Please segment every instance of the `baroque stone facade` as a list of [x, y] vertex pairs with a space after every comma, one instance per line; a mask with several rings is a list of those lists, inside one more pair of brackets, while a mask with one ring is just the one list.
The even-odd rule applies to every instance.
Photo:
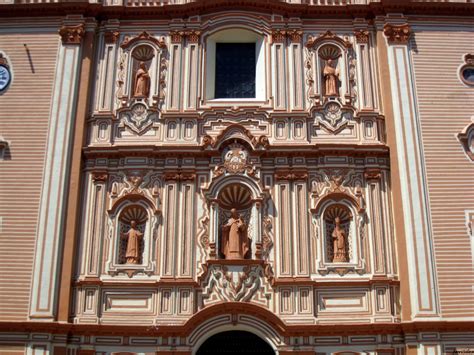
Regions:
[[[39, 11], [40, 4], [0, 3], [0, 8], [19, 19], [19, 25], [0, 21], [0, 49], [12, 73], [12, 83], [0, 97], [12, 113], [19, 94], [15, 89], [42, 68], [31, 37], [25, 37], [23, 66], [10, 32], [44, 28], [58, 51], [50, 86], [50, 107], [44, 118], [44, 161], [37, 182], [40, 191], [30, 265], [31, 286], [25, 286], [25, 312], [0, 313], [0, 350], [24, 353], [119, 354], [128, 353], [195, 354], [222, 332], [243, 331], [257, 335], [276, 353], [318, 354], [343, 353], [437, 354], [474, 346], [472, 289], [458, 299], [459, 314], [450, 311], [443, 242], [436, 197], [435, 166], [429, 163], [429, 132], [433, 124], [425, 110], [423, 62], [425, 27], [437, 22], [430, 15], [443, 13], [454, 23], [471, 23], [474, 5], [455, 1], [449, 3], [409, 2], [397, 10], [388, 2], [303, 2], [273, 0], [268, 2], [224, 1], [117, 2], [85, 3], [74, 8], [61, 1]], [[252, 43], [255, 47], [255, 98], [216, 98], [218, 43]], [[473, 159], [473, 124], [468, 114], [459, 110], [459, 125], [447, 144], [464, 170]], [[458, 58], [458, 69], [448, 72], [467, 98], [473, 99], [473, 88], [457, 73], [468, 65], [474, 49], [467, 43]], [[457, 243], [473, 249], [472, 210], [463, 201], [458, 225], [463, 232]], [[16, 136], [3, 133], [0, 163], [16, 162]], [[459, 269], [468, 268], [473, 253], [459, 255]], [[26, 11], [37, 11], [44, 24], [35, 24]], [[465, 278], [459, 278], [452, 287], [467, 287]], [[445, 28], [454, 37], [461, 29]]]

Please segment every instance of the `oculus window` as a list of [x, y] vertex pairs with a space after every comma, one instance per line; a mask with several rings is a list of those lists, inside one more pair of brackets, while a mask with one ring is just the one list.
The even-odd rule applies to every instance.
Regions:
[[215, 90], [214, 98], [255, 98], [256, 55], [256, 47], [255, 43], [216, 43]]

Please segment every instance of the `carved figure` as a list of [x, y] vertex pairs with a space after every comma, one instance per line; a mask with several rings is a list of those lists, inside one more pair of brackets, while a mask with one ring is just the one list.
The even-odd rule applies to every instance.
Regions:
[[132, 220], [130, 223], [130, 230], [126, 233], [122, 234], [122, 239], [127, 239], [126, 258], [126, 264], [138, 264], [140, 259], [139, 250], [140, 252], [140, 244], [143, 234], [136, 227], [136, 221]]
[[336, 216], [335, 221], [335, 227], [332, 233], [333, 243], [333, 262], [346, 262], [346, 245], [345, 241], [346, 239], [346, 234], [344, 230], [340, 225], [340, 218]]
[[135, 75], [135, 80], [134, 97], [148, 97], [149, 93], [150, 77], [147, 70], [145, 62], [140, 62], [139, 67]]
[[246, 255], [249, 250], [249, 240], [247, 234], [247, 227], [243, 220], [235, 208], [231, 209], [231, 216], [227, 222], [222, 228], [222, 242], [221, 251], [224, 255], [225, 259], [232, 260], [244, 259]]
[[332, 59], [328, 59], [323, 70], [325, 93], [326, 96], [336, 96], [338, 95], [337, 84], [339, 73], [338, 69], [333, 67], [332, 65], [333, 61]]

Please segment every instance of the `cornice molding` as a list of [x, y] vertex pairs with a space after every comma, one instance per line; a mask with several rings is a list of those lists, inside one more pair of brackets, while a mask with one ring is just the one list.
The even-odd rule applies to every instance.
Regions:
[[394, 12], [406, 15], [450, 15], [467, 17], [474, 15], [474, 3], [454, 2], [416, 1], [415, 0], [399, 1], [382, 0], [378, 2], [368, 1], [366, 5], [355, 4], [354, 0], [347, 2], [335, 1], [330, 5], [312, 5], [292, 3], [276, 0], [261, 1], [241, 0], [215, 0], [211, 1], [199, 0], [183, 4], [159, 5], [155, 2], [145, 3], [141, 6], [130, 5], [110, 6], [99, 3], [89, 3], [89, 1], [81, 1], [69, 2], [65, 0], [61, 0], [56, 3], [52, 3], [45, 0], [39, 0], [38, 2], [26, 4], [4, 4], [0, 5], [5, 17], [10, 16], [26, 16], [30, 17], [45, 16], [65, 16], [72, 13], [81, 14], [88, 17], [109, 18], [149, 19], [181, 17], [190, 16], [197, 13], [204, 14], [219, 11], [220, 7], [226, 9], [255, 11], [270, 11], [276, 14], [282, 14], [289, 17], [312, 18], [317, 15], [323, 15], [349, 19], [356, 18], [363, 18], [369, 16], [381, 16]]
[[421, 332], [471, 332], [474, 325], [474, 321], [415, 321], [399, 323], [381, 323], [371, 324], [355, 322], [348, 324], [286, 325], [277, 316], [261, 306], [240, 302], [227, 302], [208, 307], [192, 316], [184, 325], [162, 325], [155, 327], [132, 325], [80, 324], [52, 322], [0, 322], [0, 332], [30, 333], [35, 332], [59, 334], [92, 335], [157, 336], [187, 336], [200, 324], [206, 320], [218, 315], [227, 314], [249, 314], [262, 317], [280, 334], [286, 336], [310, 336], [316, 334], [321, 335], [348, 335], [395, 334], [411, 334]]

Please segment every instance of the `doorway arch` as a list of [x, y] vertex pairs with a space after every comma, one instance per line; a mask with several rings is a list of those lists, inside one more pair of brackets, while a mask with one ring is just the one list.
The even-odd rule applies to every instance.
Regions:
[[236, 331], [226, 331], [218, 333], [208, 338], [199, 348], [196, 353], [196, 355], [225, 354], [248, 354], [269, 355], [273, 355], [276, 353], [267, 342], [258, 336], [250, 332], [238, 330]]

